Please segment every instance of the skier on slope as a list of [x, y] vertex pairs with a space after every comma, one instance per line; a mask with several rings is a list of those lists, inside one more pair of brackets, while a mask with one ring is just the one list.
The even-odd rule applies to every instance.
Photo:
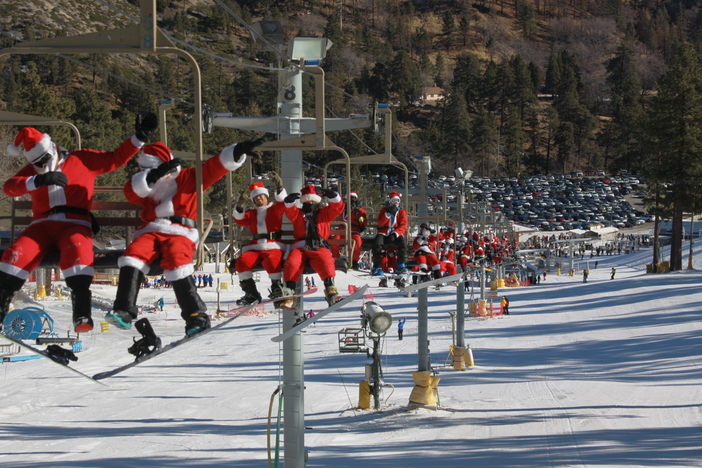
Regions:
[[[145, 146], [138, 156], [137, 162], [141, 170], [133, 176], [124, 187], [125, 196], [131, 202], [142, 206], [141, 218], [144, 223], [135, 234], [132, 242], [117, 262], [120, 268], [119, 283], [112, 311], [105, 316], [106, 320], [120, 328], [131, 328], [131, 321], [138, 317], [136, 303], [139, 287], [152, 262], [158, 259], [163, 268], [165, 279], [171, 283], [184, 320], [186, 335], [192, 335], [210, 327], [210, 322], [205, 305], [198, 293], [192, 276], [194, 272], [192, 261], [199, 238], [195, 217], [197, 213], [196, 201], [197, 193], [195, 168], [181, 168], [182, 160], [174, 159], [168, 147], [160, 142]], [[203, 163], [202, 170], [203, 190], [207, 189], [230, 171], [234, 171], [243, 165], [247, 154], [262, 142], [258, 139], [231, 145]]]
[[15, 198], [29, 193], [32, 200], [32, 221], [10, 247], [6, 249], [0, 261], [0, 328], [15, 292], [19, 290], [47, 253], [55, 249], [59, 250], [59, 267], [67, 285], [71, 290], [74, 331], [87, 332], [93, 329], [90, 286], [93, 278], [93, 235], [99, 229], [90, 211], [92, 204], [96, 177], [122, 167], [135, 155], [148, 139], [148, 135], [159, 126], [157, 118], [153, 113], [142, 117], [138, 115], [135, 126], [135, 134], [123, 142], [116, 150], [109, 152], [89, 149], [77, 150], [62, 155], [50, 136], [30, 127], [22, 128], [15, 138], [14, 145], [9, 145], [7, 153], [12, 156], [23, 156], [30, 162], [4, 184], [4, 193]]
[[[242, 247], [242, 253], [235, 262], [235, 268], [240, 279], [240, 285], [245, 295], [236, 302], [240, 305], [251, 304], [262, 299], [253, 277], [253, 270], [259, 263], [263, 266], [272, 281], [270, 294], [270, 298], [277, 298], [282, 296], [282, 261], [286, 246], [281, 241], [283, 216], [285, 207], [283, 201], [287, 194], [283, 186], [283, 181], [277, 173], [273, 172], [271, 176], [275, 186], [275, 203], [269, 201], [269, 193], [262, 182], [257, 182], [249, 186], [247, 191], [242, 192], [236, 205], [233, 214], [234, 221], [238, 224], [249, 228], [253, 238], [248, 244]], [[244, 211], [244, 203], [249, 196], [253, 202], [255, 208]]]

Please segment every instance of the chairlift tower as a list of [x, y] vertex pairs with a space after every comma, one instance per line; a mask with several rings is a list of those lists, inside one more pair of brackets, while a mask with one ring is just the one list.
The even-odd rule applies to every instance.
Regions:
[[[298, 192], [304, 184], [302, 150], [336, 150], [343, 154], [347, 163], [347, 188], [350, 193], [350, 158], [344, 150], [334, 145], [326, 136], [326, 132], [371, 127], [369, 115], [355, 116], [348, 118], [325, 118], [324, 73], [319, 64], [331, 45], [331, 40], [315, 38], [294, 38], [289, 46], [287, 59], [290, 65], [278, 72], [277, 115], [266, 117], [239, 117], [231, 113], [213, 113], [212, 123], [214, 127], [236, 128], [242, 130], [266, 132], [277, 136], [277, 141], [264, 143], [258, 149], [280, 151], [280, 174], [286, 189], [289, 193]], [[304, 358], [302, 350], [302, 336], [299, 332], [283, 342], [284, 454], [285, 466], [291, 468], [304, 468], [307, 458], [304, 443]], [[315, 117], [303, 117], [303, 73], [310, 73], [315, 79]], [[283, 330], [287, 331], [295, 325], [296, 316], [302, 316], [304, 311], [304, 299], [299, 297], [297, 313], [283, 313]], [[350, 239], [350, 232], [347, 228], [347, 239]]]

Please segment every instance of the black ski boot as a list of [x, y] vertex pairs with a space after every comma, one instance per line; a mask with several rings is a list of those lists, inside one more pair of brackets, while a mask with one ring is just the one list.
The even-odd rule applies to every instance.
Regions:
[[69, 364], [69, 361], [77, 361], [78, 357], [70, 350], [63, 348], [56, 344], [52, 344], [47, 347], [46, 352], [46, 356], [55, 361], [66, 366]]
[[155, 333], [150, 323], [147, 318], [143, 318], [134, 323], [136, 328], [142, 336], [142, 339], [137, 340], [133, 337], [134, 343], [128, 350], [129, 353], [135, 356], [135, 360], [139, 360], [140, 358], [153, 352], [161, 348], [161, 340]]
[[94, 325], [91, 315], [92, 304], [91, 303], [92, 294], [90, 288], [93, 277], [89, 275], [77, 275], [66, 278], [66, 284], [71, 290], [71, 298], [73, 309], [73, 322], [75, 333], [84, 333], [92, 330]]
[[0, 272], [0, 332], [2, 329], [2, 325], [6, 315], [9, 311], [10, 304], [15, 293], [20, 290], [25, 281], [15, 276], [2, 272]]
[[278, 279], [274, 280], [272, 280], [272, 282], [269, 297], [271, 299], [275, 299], [281, 297], [283, 297], [283, 289], [284, 287], [282, 281]]
[[248, 305], [259, 302], [263, 299], [257, 289], [256, 284], [253, 278], [248, 278], [250, 279], [241, 280], [240, 285], [245, 294], [245, 295], [236, 301], [236, 305]]
[[181, 310], [181, 316], [185, 321], [185, 332], [188, 337], [204, 330], [210, 328], [210, 319], [206, 312], [206, 306], [198, 294], [192, 276], [188, 275], [187, 277], [172, 282], [172, 286], [179, 306]]
[[144, 279], [144, 274], [139, 270], [133, 267], [124, 266], [120, 269], [119, 276], [118, 289], [116, 294], [116, 298], [113, 304], [113, 311], [106, 314], [105, 320], [121, 329], [132, 329], [131, 322], [138, 316], [138, 311], [136, 303], [140, 287]]

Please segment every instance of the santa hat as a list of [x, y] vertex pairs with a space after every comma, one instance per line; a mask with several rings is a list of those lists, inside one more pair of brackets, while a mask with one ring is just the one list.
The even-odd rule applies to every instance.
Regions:
[[350, 196], [351, 199], [356, 199], [358, 198], [358, 194], [355, 192], [350, 192], [349, 196]]
[[143, 168], [153, 168], [158, 167], [161, 163], [169, 161], [173, 159], [173, 155], [167, 146], [161, 142], [156, 142], [154, 143], [143, 146], [142, 150], [138, 153], [137, 160], [138, 165]]
[[24, 127], [18, 133], [13, 144], [8, 145], [7, 150], [7, 154], [14, 157], [17, 157], [23, 154], [30, 163], [37, 161], [42, 156], [46, 153], [55, 154], [53, 144], [50, 135], [43, 133], [32, 127]]
[[308, 185], [302, 189], [300, 193], [302, 194], [300, 199], [301, 203], [321, 203], [321, 197], [316, 191], [314, 185]]
[[248, 187], [250, 194], [252, 200], [257, 196], [262, 194], [268, 196], [269, 196], [269, 192], [268, 191], [264, 185], [263, 182], [255, 182]]
[[399, 203], [400, 202], [401, 194], [397, 192], [393, 191], [394, 192], [390, 192], [387, 197], [390, 202], [395, 202]]

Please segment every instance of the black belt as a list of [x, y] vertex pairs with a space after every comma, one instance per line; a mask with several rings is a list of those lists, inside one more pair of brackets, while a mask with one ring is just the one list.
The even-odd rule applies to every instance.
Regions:
[[282, 232], [278, 231], [275, 232], [258, 234], [256, 234], [252, 237], [256, 240], [262, 239], [273, 240], [278, 240], [282, 238]]
[[90, 210], [84, 208], [62, 205], [53, 207], [45, 212], [45, 216], [61, 213], [67, 213], [81, 215], [86, 217], [90, 219], [91, 223], [91, 229], [94, 235], [98, 233], [100, 229], [100, 227], [96, 219]]
[[179, 216], [173, 216], [166, 218], [167, 219], [174, 223], [180, 224], [186, 226], [186, 227], [195, 228], [197, 224], [195, 220], [191, 218]]

